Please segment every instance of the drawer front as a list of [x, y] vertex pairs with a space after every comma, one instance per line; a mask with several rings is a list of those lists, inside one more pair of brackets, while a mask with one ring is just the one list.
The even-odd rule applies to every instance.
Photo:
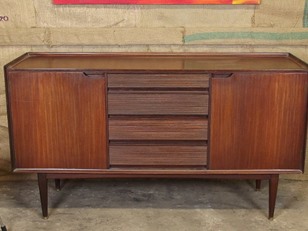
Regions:
[[209, 90], [209, 75], [205, 74], [110, 74], [108, 77], [108, 96], [109, 132], [109, 154], [110, 166], [119, 167], [131, 166], [166, 167], [187, 167], [194, 166], [203, 167], [207, 165], [208, 112]]
[[110, 145], [109, 157], [111, 166], [205, 166], [207, 162], [207, 147], [205, 146], [168, 145], [161, 145]]
[[156, 118], [123, 117], [115, 118], [111, 117], [109, 120], [109, 139], [112, 140], [207, 140], [208, 127], [207, 118], [189, 117], [188, 116], [184, 118], [168, 118], [164, 117]]
[[108, 87], [111, 88], [209, 88], [209, 79], [211, 77], [207, 74], [109, 74], [108, 77]]
[[136, 91], [131, 92], [127, 91], [110, 91], [108, 95], [108, 110], [110, 115], [208, 115], [208, 95], [206, 91], [165, 91], [146, 91], [142, 92]]

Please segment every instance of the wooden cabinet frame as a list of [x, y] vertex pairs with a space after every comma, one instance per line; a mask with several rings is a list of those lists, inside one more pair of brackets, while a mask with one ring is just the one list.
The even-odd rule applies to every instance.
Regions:
[[37, 173], [39, 185], [43, 216], [48, 217], [47, 184], [48, 179], [56, 179], [56, 187], [60, 188], [59, 180], [73, 178], [124, 178], [131, 177], [251, 179], [256, 180], [256, 188], [260, 189], [261, 180], [269, 180], [269, 218], [273, 218], [278, 185], [279, 173], [303, 173], [304, 167], [307, 120], [308, 79], [308, 66], [296, 57], [283, 53], [241, 54], [237, 53], [212, 54], [196, 53], [155, 53], [151, 54], [137, 53], [116, 53], [112, 54], [84, 53], [28, 53], [5, 65], [5, 75], [12, 162], [14, 171], [22, 173]]

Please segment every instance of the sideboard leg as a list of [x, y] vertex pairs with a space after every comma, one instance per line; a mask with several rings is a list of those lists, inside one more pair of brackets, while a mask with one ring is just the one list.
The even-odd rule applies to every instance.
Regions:
[[260, 191], [261, 189], [261, 180], [256, 180], [256, 191]]
[[277, 173], [276, 175], [272, 175], [269, 180], [269, 219], [271, 219], [272, 220], [274, 216], [275, 207], [277, 194], [278, 184], [279, 179], [279, 175]]
[[38, 174], [38, 181], [40, 197], [42, 210], [43, 217], [46, 219], [48, 218], [48, 180], [46, 174]]
[[59, 179], [55, 179], [55, 187], [57, 191], [60, 191], [61, 189], [61, 180]]

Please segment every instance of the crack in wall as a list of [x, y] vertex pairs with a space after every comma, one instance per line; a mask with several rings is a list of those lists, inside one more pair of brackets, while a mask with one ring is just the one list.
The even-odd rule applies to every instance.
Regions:
[[49, 47], [52, 47], [51, 34], [50, 30], [47, 28], [45, 28], [43, 39], [43, 44], [45, 44]]
[[37, 3], [33, 2], [34, 14], [35, 22], [35, 26], [33, 27], [37, 27], [37, 20], [38, 14], [36, 4]]

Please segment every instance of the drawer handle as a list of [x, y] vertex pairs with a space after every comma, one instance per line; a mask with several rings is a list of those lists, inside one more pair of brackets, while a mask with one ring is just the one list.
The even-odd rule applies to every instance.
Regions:
[[105, 77], [105, 75], [103, 74], [91, 74], [93, 73], [89, 74], [85, 72], [83, 72], [83, 76], [89, 78], [98, 78]]
[[233, 76], [233, 73], [214, 73], [216, 74], [212, 74], [212, 78], [229, 78]]

